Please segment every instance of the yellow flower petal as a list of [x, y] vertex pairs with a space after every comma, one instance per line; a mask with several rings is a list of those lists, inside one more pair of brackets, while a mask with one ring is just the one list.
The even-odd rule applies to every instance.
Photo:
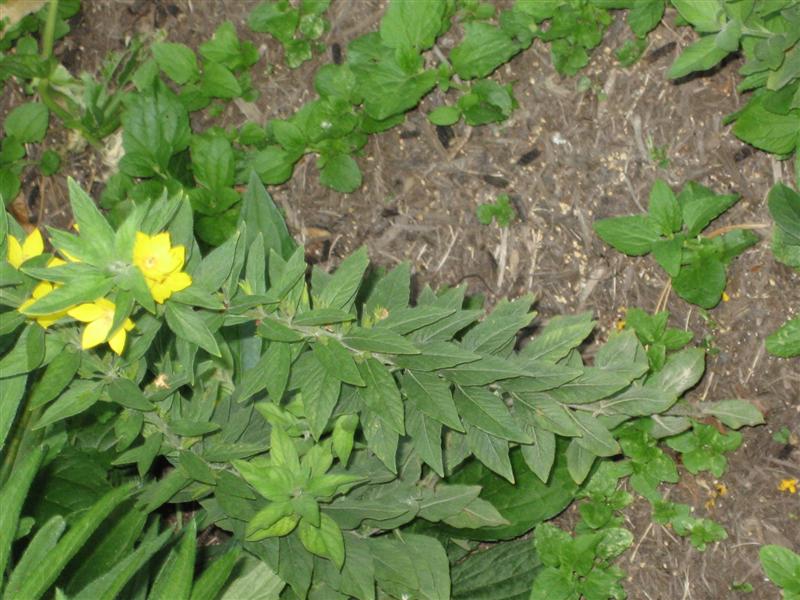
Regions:
[[68, 311], [68, 315], [79, 321], [90, 323], [99, 319], [103, 318], [106, 312], [95, 303], [85, 303], [74, 307]]
[[32, 299], [40, 299], [48, 294], [53, 291], [54, 287], [50, 282], [45, 281], [41, 281], [32, 291]]
[[41, 233], [38, 229], [34, 229], [26, 238], [22, 246], [23, 255], [25, 260], [42, 254], [44, 250], [44, 242]]
[[184, 272], [177, 272], [170, 275], [165, 282], [165, 283], [172, 292], [177, 292], [185, 289], [191, 286], [192, 280], [188, 274]]
[[65, 265], [68, 263], [66, 261], [61, 259], [57, 257], [53, 257], [48, 261], [47, 266], [49, 268], [61, 266]]
[[67, 316], [67, 311], [60, 311], [55, 313], [49, 314], [36, 317], [36, 321], [40, 324], [39, 325], [46, 329], [62, 318]]
[[16, 237], [9, 235], [7, 237], [7, 255], [8, 261], [16, 270], [20, 267], [23, 261], [23, 252], [22, 247]]
[[112, 324], [110, 320], [101, 318], [102, 319], [95, 320], [87, 324], [82, 335], [81, 345], [83, 349], [90, 349], [106, 341]]
[[169, 251], [170, 260], [169, 261], [169, 273], [179, 270], [183, 265], [185, 258], [185, 250], [184, 246], [174, 246]]
[[125, 344], [126, 340], [126, 332], [125, 327], [120, 327], [108, 340], [109, 345], [116, 354], [121, 355], [124, 349]]
[[162, 304], [167, 300], [172, 293], [168, 286], [163, 283], [158, 282], [151, 280], [147, 280], [151, 294], [156, 303]]

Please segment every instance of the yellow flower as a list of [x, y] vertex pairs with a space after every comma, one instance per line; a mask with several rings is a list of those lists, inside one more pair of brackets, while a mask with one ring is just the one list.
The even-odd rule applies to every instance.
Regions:
[[115, 304], [105, 298], [101, 298], [92, 303], [81, 304], [69, 310], [68, 315], [79, 321], [87, 323], [82, 336], [81, 345], [83, 349], [89, 349], [107, 341], [114, 352], [121, 354], [124, 348], [126, 339], [126, 332], [134, 328], [134, 324], [128, 317], [116, 331], [112, 332], [111, 328], [113, 324], [115, 308]]
[[791, 494], [797, 493], [798, 479], [794, 478], [789, 478], [781, 481], [778, 487], [778, 491], [787, 491]]
[[[26, 309], [38, 300], [49, 294], [59, 286], [47, 281], [41, 281], [33, 290], [32, 297], [22, 303], [19, 307], [19, 312], [24, 313]], [[45, 329], [67, 315], [68, 309], [44, 315], [35, 316], [34, 319]]]
[[42, 254], [44, 250], [44, 242], [41, 234], [38, 229], [34, 229], [25, 239], [22, 243], [13, 235], [7, 235], [8, 246], [7, 251], [8, 262], [17, 270], [25, 261], [31, 258]]
[[730, 300], [730, 296], [726, 293], [728, 292], [723, 291], [722, 296], [722, 301], [725, 302], [729, 302]]
[[185, 258], [185, 246], [171, 246], [170, 236], [168, 231], [151, 236], [141, 232], [137, 232], [133, 252], [133, 263], [142, 271], [154, 300], [159, 303], [163, 303], [173, 293], [184, 289], [190, 286], [192, 282], [191, 277], [186, 273], [181, 271]]

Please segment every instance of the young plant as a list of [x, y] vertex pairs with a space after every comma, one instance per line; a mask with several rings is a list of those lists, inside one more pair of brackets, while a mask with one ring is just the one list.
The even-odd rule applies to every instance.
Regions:
[[479, 222], [485, 225], [490, 225], [494, 221], [501, 227], [508, 227], [517, 215], [511, 203], [510, 197], [506, 194], [502, 194], [497, 197], [496, 202], [480, 204], [476, 211]]
[[758, 241], [758, 236], [746, 229], [734, 229], [721, 234], [701, 235], [704, 229], [738, 200], [737, 194], [717, 195], [705, 187], [693, 182], [688, 182], [677, 197], [665, 182], [657, 180], [651, 190], [648, 214], [602, 219], [594, 222], [594, 229], [603, 240], [618, 250], [630, 256], [651, 254], [672, 279], [672, 286], [682, 299], [705, 308], [712, 308], [720, 302], [726, 285], [726, 267], [731, 260]]
[[330, 4], [330, 0], [303, 0], [297, 9], [287, 0], [261, 2], [248, 16], [248, 26], [255, 32], [269, 33], [279, 41], [283, 47], [286, 63], [291, 68], [296, 68], [312, 58], [313, 54], [321, 52], [323, 45], [319, 40], [330, 28], [330, 23], [323, 16]]

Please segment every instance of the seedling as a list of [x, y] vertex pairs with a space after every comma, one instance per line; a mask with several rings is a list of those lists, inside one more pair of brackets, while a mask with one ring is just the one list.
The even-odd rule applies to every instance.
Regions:
[[506, 194], [502, 194], [497, 197], [496, 202], [481, 204], [477, 209], [477, 215], [479, 222], [485, 225], [489, 225], [494, 221], [501, 227], [508, 227], [512, 221], [516, 217], [516, 213], [511, 203], [510, 197]]
[[717, 195], [705, 187], [690, 181], [677, 197], [665, 182], [657, 180], [650, 192], [649, 214], [603, 219], [594, 222], [594, 229], [602, 239], [620, 251], [631, 256], [651, 254], [672, 279], [672, 286], [681, 298], [705, 308], [712, 308], [720, 302], [726, 285], [726, 266], [733, 259], [760, 239], [751, 231], [744, 228], [726, 228], [706, 236], [701, 234], [710, 223], [738, 201], [737, 194]]

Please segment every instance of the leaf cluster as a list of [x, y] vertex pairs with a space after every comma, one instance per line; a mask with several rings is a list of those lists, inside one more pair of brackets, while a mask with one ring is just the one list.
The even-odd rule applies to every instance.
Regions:
[[800, 2], [793, 0], [777, 3], [728, 0], [671, 0], [684, 22], [699, 34], [700, 38], [683, 51], [667, 73], [670, 78], [680, 78], [695, 72], [708, 70], [719, 64], [732, 53], [741, 52], [746, 60], [739, 73], [744, 77], [738, 87], [739, 91], [756, 90], [743, 109], [728, 118], [735, 123], [732, 131], [740, 139], [770, 153], [788, 155], [797, 149], [800, 129], [800, 47], [797, 43], [800, 38]]
[[317, 40], [330, 29], [330, 23], [323, 16], [330, 4], [330, 0], [303, 0], [297, 9], [286, 0], [264, 1], [252, 10], [248, 18], [248, 25], [253, 31], [271, 34], [283, 46], [285, 61], [290, 68], [296, 68], [312, 58], [313, 54], [321, 52], [323, 45]]
[[720, 302], [726, 285], [726, 265], [760, 238], [747, 229], [734, 229], [721, 235], [703, 236], [702, 232], [709, 224], [737, 202], [738, 194], [719, 195], [698, 183], [688, 182], [678, 196], [662, 180], [657, 180], [651, 189], [648, 214], [609, 218], [596, 221], [593, 226], [598, 235], [606, 242], [618, 250], [630, 256], [651, 255], [671, 277], [673, 289], [685, 300], [705, 308], [712, 308]]
[[[70, 514], [43, 501], [60, 495], [49, 486], [82, 484], [92, 492], [73, 509], [90, 510], [107, 493], [138, 508], [142, 522], [124, 535], [131, 558], [116, 586], [145, 585], [142, 573], [166, 570], [148, 558], [150, 536], [162, 540], [154, 512], [195, 502], [197, 532], [215, 527], [254, 557], [300, 598], [319, 588], [329, 597], [373, 598], [376, 593], [450, 597], [449, 557], [439, 539], [501, 539], [521, 534], [565, 508], [598, 458], [616, 455], [622, 450], [612, 430], [638, 416], [666, 413], [702, 373], [702, 358], [687, 350], [670, 355], [659, 372], [651, 371], [646, 351], [632, 330], [611, 337], [587, 366], [577, 349], [595, 327], [589, 314], [554, 318], [518, 351], [518, 334], [534, 320], [530, 296], [499, 303], [489, 315], [469, 306], [462, 287], [436, 293], [426, 287], [412, 305], [409, 267], [404, 264], [385, 274], [370, 273], [363, 249], [344, 260], [333, 274], [309, 268], [255, 174], [251, 176], [234, 237], [205, 255], [195, 239], [191, 203], [181, 196], [138, 204], [115, 230], [74, 182], [69, 187], [79, 235], [50, 229], [52, 247], [70, 261], [53, 267], [49, 253], [27, 258], [17, 269], [5, 261], [0, 298], [8, 308], [0, 314], [1, 432], [8, 449], [1, 474], [8, 485], [17, 486], [22, 463], [36, 448], [48, 447], [45, 461], [30, 470], [49, 483], [25, 488], [23, 531], [33, 536], [25, 547], [38, 552], [39, 536], [55, 541], [62, 530], [48, 518]], [[105, 295], [115, 307], [109, 331], [132, 319], [124, 351], [80, 350], [80, 324], [65, 317], [45, 330], [16, 311], [42, 279], [55, 283], [53, 290], [24, 309], [32, 317], [52, 314]], [[139, 231], [151, 236], [163, 231], [185, 248], [185, 268], [193, 284], [156, 305], [129, 257]], [[184, 573], [199, 557], [186, 554], [195, 544], [194, 525], [186, 525], [167, 563]], [[111, 562], [109, 569], [81, 579], [81, 585], [110, 585]], [[182, 581], [180, 598], [193, 593], [191, 581], [167, 572], [161, 581]], [[3, 220], [3, 256], [11, 234], [22, 239], [17, 225]], [[57, 573], [41, 584], [43, 592], [61, 581]], [[61, 478], [40, 474], [51, 462]], [[398, 539], [382, 533], [401, 528]], [[602, 522], [597, 507], [591, 523]]]

